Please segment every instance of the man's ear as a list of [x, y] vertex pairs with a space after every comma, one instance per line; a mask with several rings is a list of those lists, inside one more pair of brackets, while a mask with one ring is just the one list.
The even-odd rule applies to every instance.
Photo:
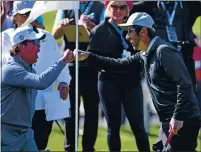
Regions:
[[148, 35], [148, 33], [147, 28], [143, 27], [140, 32], [140, 36], [144, 36], [143, 37]]
[[18, 48], [21, 50], [26, 46], [23, 44], [18, 44]]

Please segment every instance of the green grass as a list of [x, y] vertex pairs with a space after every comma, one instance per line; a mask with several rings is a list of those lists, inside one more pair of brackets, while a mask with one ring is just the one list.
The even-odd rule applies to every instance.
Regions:
[[[129, 126], [123, 126], [121, 129], [121, 135], [122, 151], [137, 151], [137, 148], [135, 143], [135, 139], [131, 131]], [[63, 147], [64, 143], [64, 136], [56, 125], [55, 125], [52, 130], [52, 132], [49, 139], [48, 146], [46, 147], [50, 148], [51, 151], [64, 151]], [[96, 151], [108, 151], [107, 140], [107, 129], [105, 128], [99, 128], [98, 133], [98, 134], [95, 146]], [[150, 129], [150, 131], [151, 135], [149, 136], [150, 146], [155, 142], [157, 137], [158, 131], [158, 126], [152, 126]], [[200, 133], [198, 141], [197, 151], [201, 151], [201, 130]], [[79, 138], [78, 149], [80, 152], [82, 149], [81, 138]]]

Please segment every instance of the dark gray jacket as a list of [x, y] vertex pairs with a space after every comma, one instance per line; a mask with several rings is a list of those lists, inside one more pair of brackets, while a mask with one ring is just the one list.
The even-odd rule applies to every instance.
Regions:
[[[143, 69], [148, 85], [152, 98], [153, 102], [158, 114], [161, 121], [164, 122], [171, 121], [169, 120], [173, 117], [178, 120], [183, 120], [194, 117], [197, 117], [201, 115], [199, 109], [197, 100], [193, 90], [192, 82], [188, 73], [186, 67], [180, 54], [176, 49], [172, 49], [173, 46], [163, 41], [158, 37], [150, 49], [147, 53], [141, 52], [137, 53], [134, 55], [125, 59], [116, 59], [105, 57], [98, 56], [91, 53], [88, 58], [88, 63], [107, 70], [126, 70], [124, 69], [130, 70], [134, 70], [141, 62]], [[164, 48], [157, 50], [160, 45], [167, 44], [171, 47]]]
[[[193, 53], [195, 45], [194, 40], [194, 36], [192, 30], [192, 26], [194, 23], [197, 17], [201, 15], [201, 2], [197, 1], [178, 1], [179, 3], [176, 9], [175, 16], [173, 23], [175, 27], [177, 36], [178, 37], [178, 41], [189, 41], [188, 43], [180, 44], [181, 46], [181, 52], [184, 58], [184, 60], [185, 64], [193, 82], [194, 88], [196, 84], [196, 82], [195, 67], [193, 57]], [[155, 23], [156, 35], [160, 36], [164, 40], [168, 41], [168, 37], [166, 31], [166, 25], [168, 25], [168, 22], [166, 12], [162, 9], [161, 5], [161, 1], [144, 1], [134, 5], [133, 9], [131, 10], [131, 14], [135, 12], [145, 12], [152, 16], [153, 19]], [[175, 1], [164, 1], [168, 10], [171, 14], [173, 10]], [[178, 44], [174, 43], [175, 47]]]

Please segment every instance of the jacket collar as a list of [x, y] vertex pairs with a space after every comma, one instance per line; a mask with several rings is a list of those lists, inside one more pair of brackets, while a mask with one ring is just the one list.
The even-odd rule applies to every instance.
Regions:
[[16, 55], [15, 56], [11, 56], [9, 59], [8, 63], [16, 62], [17, 63], [24, 67], [24, 68], [28, 70], [30, 68], [31, 68], [29, 64], [28, 64], [24, 61], [23, 60], [20, 56]]
[[147, 53], [146, 51], [145, 55], [148, 56], [153, 52], [155, 52], [158, 46], [159, 43], [160, 45], [161, 38], [157, 36], [153, 38], [150, 43], [147, 49]]

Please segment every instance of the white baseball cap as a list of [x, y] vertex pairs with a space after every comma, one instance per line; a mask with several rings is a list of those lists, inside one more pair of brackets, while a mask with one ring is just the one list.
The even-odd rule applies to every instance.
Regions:
[[123, 24], [119, 24], [118, 26], [123, 29], [125, 30], [130, 26], [136, 25], [144, 27], [146, 27], [153, 30], [154, 31], [155, 31], [154, 27], [153, 27], [155, 23], [154, 22], [154, 21], [150, 15], [144, 12], [135, 12], [137, 13], [133, 13], [128, 19], [127, 22]]
[[34, 5], [34, 1], [14, 1], [13, 6], [13, 15], [18, 14], [16, 13], [20, 14], [24, 14], [27, 13], [31, 11]]
[[18, 27], [11, 35], [11, 40], [12, 46], [14, 46], [26, 40], [37, 40], [42, 38], [42, 37], [46, 34], [41, 32], [37, 33], [34, 31], [32, 26], [30, 25], [28, 26]]

